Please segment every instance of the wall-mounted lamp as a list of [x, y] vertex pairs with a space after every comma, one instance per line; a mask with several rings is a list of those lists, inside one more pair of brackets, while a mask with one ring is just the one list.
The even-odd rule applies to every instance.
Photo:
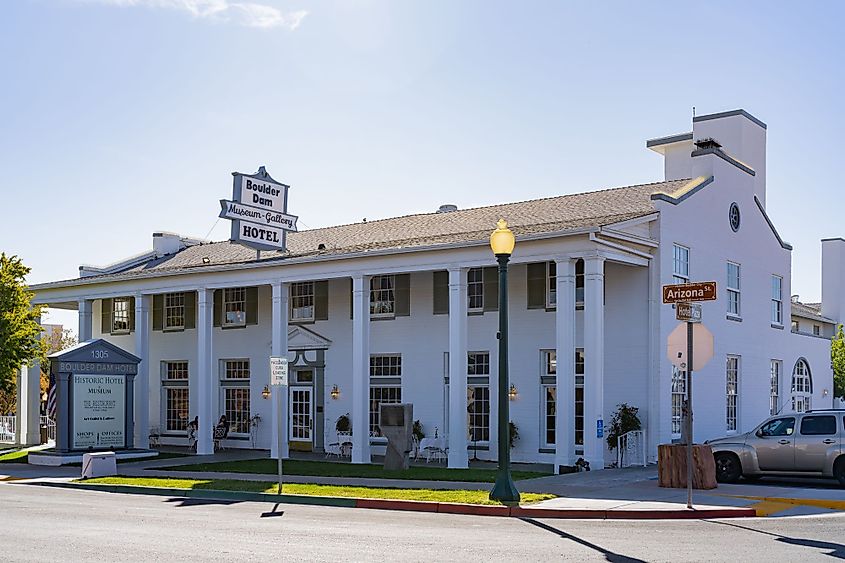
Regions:
[[265, 385], [261, 393], [262, 398], [265, 399], [269, 399], [271, 395], [271, 390], [270, 392], [269, 386]]
[[829, 390], [827, 389], [823, 389], [823, 396], [826, 397], [828, 396], [829, 392]]
[[511, 401], [515, 400], [517, 397], [518, 393], [516, 388], [514, 384], [511, 384], [508, 392], [508, 396]]
[[339, 389], [337, 385], [338, 384], [334, 384], [330, 392], [330, 395], [333, 400], [337, 400], [339, 396]]

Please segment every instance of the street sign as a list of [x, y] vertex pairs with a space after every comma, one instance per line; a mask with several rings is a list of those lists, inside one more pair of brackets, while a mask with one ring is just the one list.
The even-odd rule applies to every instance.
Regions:
[[702, 321], [702, 308], [700, 303], [676, 303], [676, 319], [680, 321], [698, 323]]
[[604, 437], [604, 432], [603, 419], [597, 419], [596, 424], [596, 434], [597, 438], [600, 438]]
[[270, 357], [270, 365], [271, 385], [275, 386], [284, 385], [288, 385], [288, 359], [280, 357]]
[[663, 293], [663, 304], [669, 304], [683, 302], [710, 301], [717, 299], [717, 284], [714, 280], [710, 282], [697, 282], [693, 283], [665, 285], [662, 287]]
[[[701, 370], [714, 355], [714, 336], [702, 323], [695, 323], [693, 327], [693, 337], [694, 347], [692, 372]], [[667, 340], [667, 356], [671, 363], [680, 369], [687, 370], [687, 336], [688, 330], [686, 322], [677, 326], [670, 334]]]

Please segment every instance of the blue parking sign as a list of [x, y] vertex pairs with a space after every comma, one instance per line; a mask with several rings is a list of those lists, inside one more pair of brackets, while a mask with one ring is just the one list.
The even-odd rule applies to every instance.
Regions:
[[602, 438], [603, 436], [603, 421], [602, 419], [598, 419], [596, 423], [596, 434], [597, 438]]

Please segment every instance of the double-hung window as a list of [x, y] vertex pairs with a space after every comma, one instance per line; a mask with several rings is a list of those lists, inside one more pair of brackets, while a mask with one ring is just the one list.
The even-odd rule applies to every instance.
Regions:
[[370, 315], [376, 317], [385, 317], [395, 315], [395, 276], [391, 275], [380, 275], [378, 276], [373, 276], [370, 281]]
[[468, 434], [471, 442], [489, 442], [490, 434], [489, 354], [489, 352], [469, 352], [467, 358], [467, 373], [468, 377], [467, 398], [468, 424]]
[[130, 315], [131, 299], [123, 297], [124, 298], [114, 298], [112, 301], [112, 334], [126, 333], [130, 332]]
[[163, 414], [163, 424], [165, 432], [186, 432], [189, 412], [189, 374], [187, 361], [163, 361], [161, 365], [161, 377], [163, 401], [164, 405]]
[[585, 287], [585, 261], [579, 258], [576, 262], [575, 293], [576, 307], [583, 307], [584, 303]]
[[230, 359], [222, 361], [221, 385], [221, 395], [222, 411], [225, 415], [229, 423], [231, 432], [241, 434], [250, 434], [250, 359]]
[[370, 356], [369, 431], [371, 436], [381, 436], [380, 421], [380, 405], [401, 403], [402, 399], [401, 379], [402, 373], [402, 360], [401, 355], [394, 355], [374, 355]]
[[689, 248], [678, 244], [673, 244], [673, 283], [678, 284], [688, 283], [690, 278], [689, 273]]
[[547, 264], [547, 293], [546, 291], [547, 300], [546, 304], [547, 308], [556, 308], [556, 261], [549, 261]]
[[781, 276], [773, 275], [771, 281], [772, 285], [771, 306], [771, 322], [778, 325], [783, 325], [782, 289], [783, 279]]
[[782, 362], [778, 360], [771, 360], [770, 377], [770, 415], [775, 416], [780, 410], [780, 404], [779, 393], [782, 368]]
[[246, 326], [246, 288], [240, 287], [238, 288], [225, 288], [223, 291], [223, 326]]
[[291, 321], [301, 321], [314, 320], [315, 316], [314, 299], [314, 282], [300, 282], [290, 284], [290, 317]]
[[726, 430], [729, 432], [737, 432], [739, 391], [739, 381], [740, 357], [728, 355], [726, 363]]
[[166, 330], [176, 330], [185, 328], [185, 297], [184, 293], [168, 293], [164, 295], [164, 324], [163, 328]]
[[540, 373], [541, 389], [541, 402], [540, 406], [541, 426], [541, 445], [548, 447], [554, 447], [556, 443], [556, 401], [557, 397], [556, 360], [556, 350], [541, 350], [541, 369]]
[[583, 448], [585, 427], [584, 420], [584, 393], [585, 371], [585, 357], [583, 348], [577, 348], [575, 354], [575, 403], [574, 407], [575, 413], [575, 445]]
[[479, 311], [483, 310], [484, 300], [484, 291], [483, 268], [472, 268], [468, 270], [467, 279], [467, 285], [468, 311]]
[[739, 317], [741, 314], [741, 296], [740, 292], [741, 274], [740, 265], [733, 262], [727, 262], [727, 296], [728, 300], [727, 307], [727, 313], [732, 316]]

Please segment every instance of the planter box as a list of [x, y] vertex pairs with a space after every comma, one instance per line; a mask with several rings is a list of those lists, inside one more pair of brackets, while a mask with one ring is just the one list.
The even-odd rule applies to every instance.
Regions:
[[[687, 488], [687, 446], [683, 444], [663, 444], [658, 446], [658, 472], [659, 486], [670, 488]], [[711, 447], [707, 445], [693, 445], [693, 489], [712, 489], [717, 487], [715, 463]]]

